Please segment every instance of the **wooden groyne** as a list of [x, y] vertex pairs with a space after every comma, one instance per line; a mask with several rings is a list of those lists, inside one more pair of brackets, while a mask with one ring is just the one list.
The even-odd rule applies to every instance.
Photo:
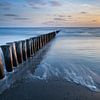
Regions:
[[[54, 38], [59, 31], [60, 30], [52, 32], [51, 32], [47, 34], [40, 35], [36, 37], [32, 37], [28, 39], [20, 41], [10, 42], [12, 43], [6, 43], [6, 45], [4, 45], [0, 46], [3, 52], [5, 65], [4, 67], [3, 63], [1, 59], [0, 60], [0, 79], [2, 80], [5, 76], [5, 75], [6, 72], [7, 72], [11, 72], [18, 67], [18, 65], [22, 64], [24, 62], [22, 61], [27, 61], [29, 58], [34, 56], [37, 52], [38, 51], [42, 48], [49, 42]], [[4, 72], [4, 68], [6, 68], [6, 71], [5, 73], [5, 71]]]

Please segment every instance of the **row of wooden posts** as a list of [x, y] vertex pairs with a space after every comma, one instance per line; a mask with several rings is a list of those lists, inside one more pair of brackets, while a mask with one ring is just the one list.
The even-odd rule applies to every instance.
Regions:
[[[17, 67], [18, 65], [23, 63], [23, 61], [25, 61], [29, 58], [36, 54], [36, 52], [42, 48], [44, 46], [51, 40], [54, 38], [59, 31], [54, 31], [56, 32], [52, 32], [47, 34], [40, 35], [36, 37], [32, 37], [32, 38], [20, 41], [13, 42], [9, 43], [6, 43], [6, 45], [2, 45], [1, 48], [3, 52], [5, 64], [6, 71], [8, 72], [12, 72], [14, 67]], [[4, 66], [1, 59], [0, 60], [0, 79], [3, 79], [5, 77]]]

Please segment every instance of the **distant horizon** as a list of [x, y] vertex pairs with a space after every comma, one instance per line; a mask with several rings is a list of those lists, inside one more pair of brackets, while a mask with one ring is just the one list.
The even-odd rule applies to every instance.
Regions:
[[14, 26], [10, 27], [12, 26], [8, 27], [4, 26], [2, 27], [0, 27], [1, 28], [100, 28], [100, 26], [96, 27], [94, 26], [84, 27], [86, 26], [78, 27], [80, 26], [72, 27], [68, 26], [70, 27], [63, 26], [65, 27], [57, 27], [45, 26], [47, 27], [43, 26], [37, 27], [39, 26], [34, 27], [30, 26], [31, 27], [27, 26], [26, 27], [20, 26]]

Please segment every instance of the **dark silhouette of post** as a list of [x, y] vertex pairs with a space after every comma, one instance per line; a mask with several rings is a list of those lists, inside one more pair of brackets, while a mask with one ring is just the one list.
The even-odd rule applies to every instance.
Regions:
[[17, 55], [16, 50], [15, 43], [13, 42], [9, 43], [6, 43], [12, 46], [12, 52], [13, 64], [14, 67], [17, 67], [18, 63]]
[[4, 72], [4, 67], [2, 63], [2, 60], [0, 58], [0, 79], [3, 79], [5, 75]]
[[26, 61], [27, 59], [27, 49], [26, 44], [26, 40], [23, 40], [22, 43], [22, 50], [23, 60]]
[[2, 45], [1, 48], [3, 52], [4, 56], [4, 58], [6, 69], [9, 73], [10, 72], [13, 70], [13, 64], [12, 51], [12, 46], [10, 45]]
[[31, 57], [31, 44], [30, 39], [26, 39], [26, 43], [27, 51], [27, 56], [28, 58]]
[[44, 39], [44, 35], [41, 35], [42, 47], [43, 47], [45, 43]]
[[37, 53], [36, 52], [36, 37], [31, 38], [32, 40], [33, 54]]
[[22, 48], [22, 42], [20, 41], [18, 41], [16, 42], [15, 43], [16, 50], [18, 62], [20, 65], [23, 61]]
[[37, 52], [40, 48], [39, 47], [39, 37], [37, 37]]
[[31, 55], [32, 57], [34, 53], [33, 50], [33, 40], [34, 39], [30, 38], [30, 44], [31, 48], [30, 46], [31, 51]]
[[35, 43], [36, 53], [38, 50], [38, 38], [36, 36]]
[[42, 35], [38, 36], [40, 37], [40, 48], [42, 48]]

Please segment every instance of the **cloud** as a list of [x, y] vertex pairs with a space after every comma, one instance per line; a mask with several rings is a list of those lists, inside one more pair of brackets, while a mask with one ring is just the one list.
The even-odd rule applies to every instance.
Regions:
[[46, 2], [42, 0], [26, 0], [27, 2], [32, 8], [37, 9], [41, 8], [46, 5]]
[[60, 17], [55, 18], [53, 20], [57, 22], [65, 22], [69, 20], [65, 17], [60, 18], [62, 17]]
[[53, 21], [47, 21], [42, 23], [44, 25], [54, 25], [56, 23]]
[[18, 17], [18, 15], [16, 14], [4, 14], [4, 16], [11, 17]]
[[54, 18], [54, 20], [65, 20], [62, 18]]
[[14, 20], [28, 20], [29, 18], [20, 17], [18, 18], [14, 18]]
[[98, 22], [96, 20], [92, 20], [92, 22]]
[[83, 7], [85, 7], [89, 8], [94, 7], [90, 4], [82, 4]]
[[84, 12], [79, 12], [82, 14], [87, 14], [87, 12], [83, 11]]
[[61, 6], [61, 3], [57, 1], [51, 1], [49, 2], [51, 5], [52, 6], [54, 7]]
[[61, 6], [61, 3], [59, 1], [55, 1], [47, 0], [49, 1], [45, 0], [26, 0], [29, 5], [34, 9], [40, 9], [46, 7], [56, 7]]
[[3, 14], [3, 16], [8, 17], [10, 17], [14, 19], [15, 20], [26, 20], [30, 19], [26, 17], [22, 17], [19, 15], [11, 13], [7, 13], [9, 14]]
[[64, 15], [57, 15], [60, 17], [64, 18], [66, 16]]
[[0, 9], [7, 10], [9, 10], [10, 9], [12, 4], [8, 2], [1, 2], [0, 0]]
[[69, 18], [72, 18], [72, 16], [70, 15], [66, 16]]

